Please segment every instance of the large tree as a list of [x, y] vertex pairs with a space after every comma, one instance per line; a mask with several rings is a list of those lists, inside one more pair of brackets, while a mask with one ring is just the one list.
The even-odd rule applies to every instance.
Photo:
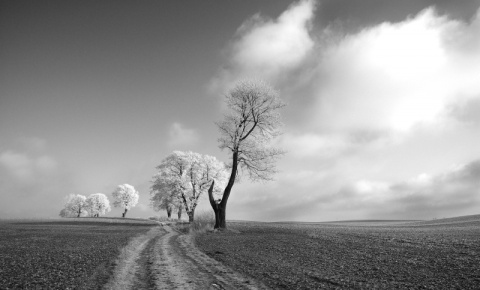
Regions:
[[113, 203], [114, 207], [120, 207], [124, 209], [124, 213], [123, 211], [122, 216], [124, 218], [128, 210], [133, 207], [138, 203], [139, 195], [139, 194], [132, 185], [127, 184], [123, 184], [123, 185], [116, 186], [118, 187], [112, 192], [113, 199], [114, 197], [114, 201]]
[[[193, 152], [175, 151], [163, 159], [161, 163], [157, 168], [158, 171], [154, 177], [151, 194], [151, 199], [161, 199], [156, 196], [174, 196], [181, 200], [189, 218], [189, 222], [193, 222], [195, 210], [203, 193], [206, 192], [213, 180], [216, 180], [218, 185], [224, 183], [226, 179], [226, 174], [225, 165], [214, 157]], [[218, 186], [211, 191], [218, 192], [221, 190]]]
[[270, 145], [272, 139], [279, 135], [281, 125], [279, 112], [285, 105], [273, 88], [261, 81], [247, 81], [239, 81], [235, 86], [226, 96], [226, 103], [228, 110], [222, 121], [217, 123], [221, 136], [219, 140], [219, 148], [228, 150], [231, 158], [229, 179], [222, 196], [221, 201], [215, 201], [211, 195], [210, 202], [216, 216], [215, 228], [226, 229], [226, 212], [227, 202], [234, 184], [240, 173], [246, 173], [252, 181], [271, 180], [273, 175], [276, 171], [274, 162], [285, 152]]
[[96, 217], [103, 215], [111, 210], [110, 203], [106, 195], [105, 195], [101, 193], [90, 194], [86, 199], [86, 207], [91, 216]]

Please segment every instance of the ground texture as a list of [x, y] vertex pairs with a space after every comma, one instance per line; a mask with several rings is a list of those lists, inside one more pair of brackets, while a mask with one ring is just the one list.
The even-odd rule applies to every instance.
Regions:
[[185, 234], [186, 229], [180, 225], [122, 219], [121, 223], [105, 220], [71, 220], [40, 222], [0, 222], [0, 289], [227, 289], [475, 289], [480, 289], [480, 216], [466, 217], [425, 222], [354, 222], [307, 224], [279, 223], [229, 223], [230, 231]]
[[196, 248], [190, 235], [182, 234], [167, 224], [160, 227], [156, 227], [144, 235], [132, 240], [128, 248], [132, 249], [123, 258], [119, 260], [113, 276], [105, 288], [110, 289], [268, 289], [264, 285], [234, 271], [204, 254]]
[[238, 271], [255, 278], [274, 289], [459, 289], [480, 289], [480, 215], [461, 218], [426, 222], [403, 223], [365, 222], [305, 224], [237, 223], [230, 223], [229, 227], [235, 231], [208, 233], [196, 236], [196, 245], [209, 256]]
[[0, 221], [0, 289], [95, 289], [106, 283], [111, 275], [115, 261], [121, 250], [129, 241], [134, 236], [145, 233], [154, 225], [134, 220], [127, 224], [123, 223], [117, 223], [107, 220], [103, 222], [77, 221], [63, 221]]

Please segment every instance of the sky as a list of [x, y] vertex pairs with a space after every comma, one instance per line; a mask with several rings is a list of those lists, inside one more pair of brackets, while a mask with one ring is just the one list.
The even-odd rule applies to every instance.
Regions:
[[[218, 148], [219, 132], [214, 122], [221, 120], [225, 109], [224, 97], [237, 81], [244, 79], [263, 79], [276, 89], [288, 105], [282, 110], [283, 134], [274, 143], [288, 152], [279, 161], [275, 181], [254, 183], [245, 178], [234, 186], [227, 208], [227, 219], [267, 221], [320, 221], [366, 219], [430, 219], [480, 213], [480, 1], [387, 0], [251, 1], [59, 1], [0, 1], [0, 218], [57, 218], [68, 194], [104, 193], [109, 197], [118, 184], [132, 184], [140, 193], [139, 204], [126, 215], [132, 217], [164, 216], [165, 212], [154, 212], [149, 205], [149, 190], [156, 166], [173, 150], [187, 150], [212, 155], [228, 163], [229, 153]], [[198, 211], [209, 211], [208, 200], [202, 199]], [[121, 216], [122, 209], [112, 209], [106, 216]]]

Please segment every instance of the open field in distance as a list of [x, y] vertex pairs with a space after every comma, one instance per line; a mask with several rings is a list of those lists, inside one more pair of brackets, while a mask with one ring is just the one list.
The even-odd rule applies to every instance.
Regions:
[[199, 248], [210, 256], [238, 271], [257, 279], [275, 289], [312, 289], [316, 288], [341, 289], [480, 289], [480, 215], [457, 218], [410, 222], [402, 221], [391, 222], [381, 221], [356, 221], [321, 223], [279, 223], [231, 222], [228, 227], [234, 231], [201, 234], [196, 237], [196, 243]]
[[112, 272], [115, 261], [122, 247], [126, 245], [130, 238], [146, 232], [157, 223], [145, 220], [106, 218], [71, 218], [67, 219], [47, 220], [0, 220], [0, 289], [95, 289], [107, 282]]

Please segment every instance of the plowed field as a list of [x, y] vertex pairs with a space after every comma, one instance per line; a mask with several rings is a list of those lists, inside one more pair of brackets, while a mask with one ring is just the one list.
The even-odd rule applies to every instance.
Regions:
[[109, 279], [120, 249], [126, 245], [130, 238], [146, 232], [156, 223], [128, 220], [117, 222], [111, 219], [94, 219], [95, 221], [69, 219], [54, 221], [0, 221], [0, 289], [94, 289], [103, 284]]
[[480, 289], [480, 215], [425, 222], [361, 222], [302, 224], [298, 223], [249, 223], [233, 222], [228, 225], [233, 231], [206, 233], [196, 237], [196, 245], [208, 255], [237, 271], [253, 277], [274, 289], [475, 289]]

